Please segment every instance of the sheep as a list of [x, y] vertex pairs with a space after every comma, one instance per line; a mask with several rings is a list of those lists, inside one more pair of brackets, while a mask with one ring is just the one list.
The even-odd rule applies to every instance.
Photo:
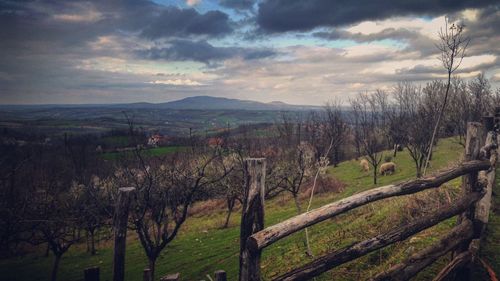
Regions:
[[388, 163], [383, 163], [380, 167], [379, 171], [381, 175], [393, 174], [395, 172], [396, 164], [392, 162], [386, 162]]
[[365, 172], [368, 172], [370, 170], [369, 163], [366, 159], [362, 159], [360, 162], [361, 170]]

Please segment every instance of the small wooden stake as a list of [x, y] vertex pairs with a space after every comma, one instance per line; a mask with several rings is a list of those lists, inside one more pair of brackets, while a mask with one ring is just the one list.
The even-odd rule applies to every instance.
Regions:
[[227, 281], [227, 275], [225, 271], [221, 270], [217, 270], [216, 272], [215, 270], [215, 281]]
[[84, 271], [84, 281], [99, 281], [100, 277], [100, 271], [99, 267], [89, 267], [91, 268], [86, 268]]
[[151, 270], [149, 268], [145, 268], [143, 272], [143, 281], [153, 281], [151, 277]]

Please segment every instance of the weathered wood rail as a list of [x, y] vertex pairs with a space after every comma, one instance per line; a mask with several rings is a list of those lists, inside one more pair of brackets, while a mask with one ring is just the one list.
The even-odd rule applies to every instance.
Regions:
[[[253, 168], [247, 172], [247, 182], [254, 182], [246, 185], [246, 198], [243, 209], [240, 257], [240, 281], [254, 281], [261, 280], [260, 271], [260, 257], [263, 249], [288, 236], [301, 230], [354, 209], [386, 198], [411, 194], [433, 188], [439, 188], [442, 184], [462, 176], [462, 193], [461, 198], [449, 206], [442, 207], [406, 225], [392, 229], [387, 232], [334, 251], [303, 265], [272, 280], [308, 280], [338, 266], [374, 251], [410, 237], [445, 220], [455, 216], [459, 217], [457, 225], [435, 243], [387, 270], [373, 277], [372, 280], [407, 280], [448, 252], [454, 251], [455, 255], [450, 263], [436, 276], [436, 280], [442, 280], [466, 266], [476, 253], [481, 238], [488, 220], [492, 189], [495, 183], [495, 169], [498, 156], [497, 152], [500, 110], [498, 110], [496, 117], [484, 117], [484, 125], [472, 121], [468, 126], [464, 162], [450, 169], [425, 178], [376, 188], [362, 192], [299, 215], [263, 229], [264, 200], [262, 196], [264, 189], [265, 170], [254, 162], [265, 163], [264, 159], [248, 159], [247, 165]], [[252, 234], [247, 233], [251, 228]]]

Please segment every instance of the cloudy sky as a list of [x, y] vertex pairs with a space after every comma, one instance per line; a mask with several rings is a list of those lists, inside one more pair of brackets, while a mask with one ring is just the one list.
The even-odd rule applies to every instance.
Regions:
[[483, 72], [495, 88], [500, 86], [500, 3], [492, 0], [377, 0], [262, 0], [93, 0], [89, 1], [63, 0], [42, 1], [0, 0], [0, 103], [88, 103], [161, 102], [199, 95], [207, 95], [257, 100], [320, 105], [334, 98], [348, 98], [360, 92], [390, 88], [399, 81], [406, 80], [421, 83], [444, 78], [445, 72], [439, 60], [436, 47], [437, 33], [445, 23], [445, 18], [465, 24], [471, 42], [465, 58], [457, 74], [466, 79]]

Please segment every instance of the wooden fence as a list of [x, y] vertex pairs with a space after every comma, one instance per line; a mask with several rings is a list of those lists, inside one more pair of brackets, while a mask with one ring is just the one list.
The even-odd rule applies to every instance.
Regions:
[[454, 252], [452, 261], [440, 271], [434, 280], [442, 280], [460, 270], [460, 276], [467, 276], [467, 266], [476, 253], [483, 233], [488, 220], [492, 190], [495, 183], [495, 170], [498, 154], [497, 152], [500, 110], [496, 110], [496, 116], [484, 117], [484, 125], [473, 122], [468, 124], [464, 161], [455, 167], [425, 178], [376, 188], [362, 192], [296, 216], [274, 225], [264, 228], [264, 197], [265, 159], [248, 159], [246, 173], [246, 199], [244, 203], [242, 213], [240, 245], [240, 262], [239, 281], [261, 281], [260, 270], [261, 251], [266, 247], [296, 232], [364, 205], [391, 197], [411, 194], [434, 188], [439, 188], [442, 184], [459, 177], [463, 177], [462, 196], [454, 204], [435, 209], [430, 213], [406, 225], [394, 228], [387, 232], [329, 253], [273, 279], [276, 280], [308, 280], [340, 265], [392, 244], [406, 239], [451, 217], [458, 216], [457, 225], [435, 243], [409, 257], [397, 265], [373, 277], [372, 280], [407, 280], [448, 252]]

